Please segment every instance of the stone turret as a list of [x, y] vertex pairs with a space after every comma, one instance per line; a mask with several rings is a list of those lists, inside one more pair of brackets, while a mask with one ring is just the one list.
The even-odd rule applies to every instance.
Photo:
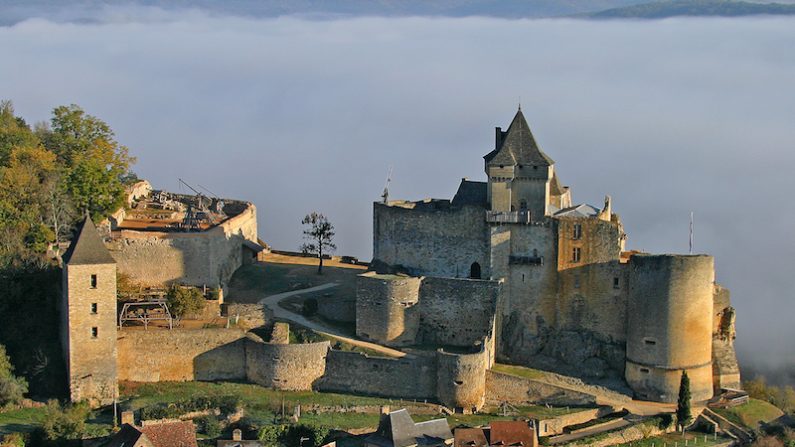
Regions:
[[61, 336], [66, 360], [70, 397], [72, 401], [87, 401], [94, 405], [110, 404], [118, 394], [116, 360], [117, 355], [116, 336], [117, 309], [116, 304], [116, 263], [106, 248], [90, 218], [86, 217], [80, 225], [76, 235], [65, 254], [62, 277], [63, 285]]
[[520, 212], [529, 213], [531, 220], [540, 221], [547, 215], [547, 206], [550, 202], [550, 183], [554, 173], [553, 169], [554, 161], [539, 149], [520, 107], [508, 129], [505, 133], [498, 127], [496, 131], [495, 149], [485, 156], [485, 170], [488, 177], [488, 195], [491, 212]]

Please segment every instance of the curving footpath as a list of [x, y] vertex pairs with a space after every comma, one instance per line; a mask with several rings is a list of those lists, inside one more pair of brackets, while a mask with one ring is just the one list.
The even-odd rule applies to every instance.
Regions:
[[338, 283], [328, 283], [317, 286], [267, 296], [258, 302], [264, 305], [273, 313], [274, 318], [291, 322], [303, 326], [323, 335], [329, 336], [344, 342], [384, 354], [391, 357], [403, 357], [408, 355], [404, 352], [376, 344], [356, 339], [342, 333], [338, 330], [308, 319], [301, 315], [290, 311], [280, 306], [279, 303], [283, 300], [291, 296], [319, 291], [338, 286]]

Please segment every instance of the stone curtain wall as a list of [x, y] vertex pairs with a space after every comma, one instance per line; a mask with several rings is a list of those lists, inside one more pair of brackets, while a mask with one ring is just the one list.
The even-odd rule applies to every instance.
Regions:
[[621, 407], [602, 406], [602, 407], [585, 410], [562, 415], [547, 419], [539, 420], [537, 425], [539, 436], [552, 436], [562, 434], [565, 427], [590, 421], [621, 410]]
[[420, 356], [397, 358], [371, 357], [360, 353], [331, 350], [328, 354], [325, 375], [318, 385], [319, 390], [324, 391], [372, 395], [410, 399], [432, 399], [436, 398], [437, 376], [436, 356]]
[[[136, 282], [153, 286], [174, 283], [215, 286], [226, 285], [234, 272], [243, 262], [243, 251], [242, 246], [244, 240], [257, 241], [256, 207], [248, 203], [241, 212], [218, 225], [202, 232], [189, 233], [181, 232], [159, 232], [124, 230], [118, 232], [107, 246], [117, 263], [119, 271], [130, 275]], [[154, 258], [159, 262], [151, 262]]]
[[255, 335], [249, 335], [246, 341], [246, 376], [249, 381], [264, 386], [282, 390], [312, 390], [317, 381], [324, 375], [326, 368], [326, 359], [330, 346], [329, 341], [305, 344], [275, 344], [265, 343]]
[[741, 384], [740, 370], [737, 360], [732, 337], [721, 333], [721, 323], [727, 308], [731, 306], [729, 290], [719, 285], [715, 284], [713, 298], [713, 346], [712, 350], [713, 362], [713, 384], [715, 392], [719, 392], [723, 388], [741, 389]]
[[497, 281], [489, 281], [431, 277], [423, 277], [419, 289], [419, 311], [421, 318], [419, 329], [422, 342], [428, 344], [468, 347], [482, 345], [485, 338], [491, 335], [496, 309], [501, 291], [501, 283]]
[[488, 229], [485, 222], [485, 208], [475, 206], [452, 207], [446, 199], [426, 202], [405, 202], [387, 205], [380, 203], [374, 203], [373, 216], [374, 220], [373, 261], [380, 261], [393, 266], [404, 266], [412, 275], [428, 275], [450, 277], [469, 277], [471, 265], [476, 262], [481, 266], [481, 278], [490, 278], [489, 266]]
[[246, 329], [250, 329], [265, 326], [268, 320], [267, 315], [267, 309], [265, 305], [260, 304], [225, 303], [222, 307], [222, 315], [228, 317], [240, 327]]
[[141, 330], [123, 329], [118, 332], [118, 351], [117, 364], [119, 380], [146, 382], [208, 380], [240, 380], [246, 378], [245, 352], [245, 333], [237, 329], [210, 329]]
[[318, 298], [318, 314], [329, 320], [346, 323], [355, 323], [356, 319], [356, 296], [352, 294], [339, 297], [337, 296], [322, 296]]

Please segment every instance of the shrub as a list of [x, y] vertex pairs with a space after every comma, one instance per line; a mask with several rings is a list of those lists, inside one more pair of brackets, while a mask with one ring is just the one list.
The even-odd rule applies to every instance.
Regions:
[[12, 433], [4, 436], [0, 443], [0, 447], [25, 447], [25, 441], [22, 435], [18, 433]]
[[220, 436], [222, 431], [222, 426], [216, 417], [210, 415], [195, 418], [194, 422], [196, 423], [198, 431], [206, 435], [211, 438], [216, 438]]
[[183, 317], [190, 314], [194, 314], [203, 310], [205, 303], [205, 299], [198, 289], [181, 287], [175, 285], [170, 288], [166, 296], [168, 306], [172, 315], [176, 317]]
[[0, 408], [9, 404], [15, 404], [22, 400], [25, 394], [28, 390], [28, 384], [25, 378], [13, 376], [14, 369], [7, 354], [4, 346], [0, 344]]
[[278, 445], [280, 440], [283, 438], [287, 428], [283, 425], [266, 425], [259, 428], [257, 432], [257, 439], [262, 442], [266, 446], [274, 446]]
[[52, 400], [47, 403], [45, 418], [42, 425], [42, 428], [45, 439], [49, 441], [62, 441], [82, 438], [86, 431], [86, 426], [85, 422], [88, 418], [90, 414], [90, 409], [86, 403], [79, 403], [63, 407], [56, 401]]

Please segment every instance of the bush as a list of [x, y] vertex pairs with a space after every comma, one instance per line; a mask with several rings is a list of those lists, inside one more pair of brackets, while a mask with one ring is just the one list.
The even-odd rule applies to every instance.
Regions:
[[283, 438], [287, 428], [283, 425], [266, 425], [259, 428], [257, 432], [257, 439], [262, 442], [266, 446], [274, 446], [278, 445], [281, 439]]
[[87, 404], [83, 403], [74, 404], [63, 408], [57, 401], [52, 400], [47, 403], [45, 418], [42, 427], [45, 439], [49, 441], [62, 441], [78, 439], [82, 438], [86, 431], [86, 426], [85, 422], [88, 418], [90, 414], [90, 409]]
[[18, 433], [12, 433], [4, 436], [0, 443], [0, 447], [25, 447], [25, 441], [22, 435]]
[[198, 289], [181, 287], [175, 285], [170, 288], [166, 296], [168, 306], [172, 315], [176, 317], [183, 317], [190, 314], [195, 314], [200, 312], [204, 309], [205, 299]]
[[195, 418], [194, 422], [196, 423], [198, 431], [206, 435], [211, 438], [216, 438], [220, 436], [222, 431], [222, 426], [216, 417], [210, 415]]
[[14, 369], [7, 354], [4, 346], [0, 344], [0, 408], [10, 404], [15, 404], [21, 401], [28, 390], [28, 386], [27, 382], [24, 378], [13, 376]]
[[139, 412], [140, 419], [144, 420], [169, 419], [178, 418], [187, 413], [210, 410], [218, 408], [222, 414], [227, 415], [235, 412], [241, 407], [241, 399], [237, 396], [197, 396], [192, 398], [168, 403], [161, 403], [144, 407]]

